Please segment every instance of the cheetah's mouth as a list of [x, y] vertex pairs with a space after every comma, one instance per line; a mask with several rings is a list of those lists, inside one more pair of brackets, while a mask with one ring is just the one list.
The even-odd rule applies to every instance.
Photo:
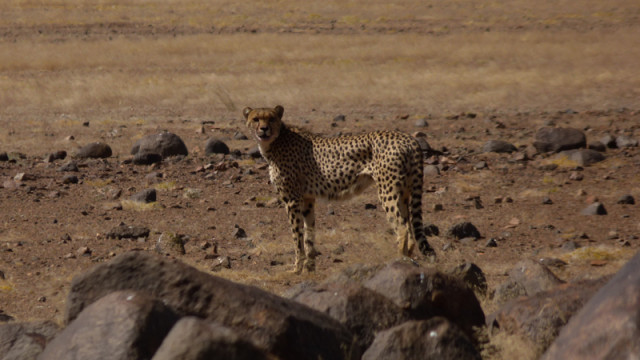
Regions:
[[268, 141], [271, 137], [272, 136], [266, 133], [267, 132], [264, 132], [260, 133], [256, 133], [256, 137], [258, 140], [259, 141]]

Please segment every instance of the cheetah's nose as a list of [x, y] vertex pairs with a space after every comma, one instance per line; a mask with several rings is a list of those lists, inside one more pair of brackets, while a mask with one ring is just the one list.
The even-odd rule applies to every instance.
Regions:
[[269, 128], [267, 127], [260, 127], [260, 130], [263, 132], [267, 132]]

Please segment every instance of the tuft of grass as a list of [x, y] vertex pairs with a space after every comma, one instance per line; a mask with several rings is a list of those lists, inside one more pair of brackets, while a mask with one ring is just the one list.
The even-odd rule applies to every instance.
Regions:
[[173, 190], [176, 188], [176, 182], [174, 181], [165, 181], [163, 182], [158, 183], [154, 186], [156, 189], [157, 190], [162, 190], [166, 191]]
[[608, 261], [623, 260], [627, 258], [626, 251], [620, 249], [602, 245], [598, 246], [585, 246], [568, 253], [560, 256], [561, 259], [568, 262], [587, 262], [595, 260], [604, 260]]
[[554, 164], [562, 168], [574, 168], [580, 165], [577, 162], [569, 159], [568, 156], [564, 155], [560, 155], [548, 161], [547, 164]]
[[183, 197], [190, 199], [199, 199], [202, 195], [202, 190], [193, 188], [188, 188], [184, 190]]

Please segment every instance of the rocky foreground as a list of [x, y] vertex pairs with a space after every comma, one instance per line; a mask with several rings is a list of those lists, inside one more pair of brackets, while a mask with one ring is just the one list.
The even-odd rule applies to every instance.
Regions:
[[462, 266], [449, 274], [418, 266], [406, 260], [377, 267], [356, 266], [320, 284], [293, 287], [287, 298], [201, 272], [177, 260], [133, 250], [74, 278], [67, 300], [64, 329], [50, 322], [7, 323], [0, 326], [0, 351], [6, 359], [218, 359], [426, 359], [480, 359], [487, 332], [502, 331], [522, 334], [538, 344], [544, 359], [589, 358], [628, 358], [639, 351], [638, 323], [640, 308], [637, 295], [640, 290], [640, 255], [636, 256], [612, 278], [582, 283], [561, 284], [546, 267], [535, 262], [522, 262], [513, 271], [505, 288], [532, 295], [515, 299], [487, 319], [476, 297], [486, 291], [481, 270], [473, 265]]

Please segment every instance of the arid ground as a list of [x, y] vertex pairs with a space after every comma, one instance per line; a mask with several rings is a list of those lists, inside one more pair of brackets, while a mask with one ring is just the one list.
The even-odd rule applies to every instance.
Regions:
[[[237, 132], [246, 134], [241, 108], [284, 105], [286, 122], [328, 135], [388, 129], [425, 133], [430, 146], [445, 153], [427, 160], [445, 167], [439, 173], [425, 176], [423, 207], [427, 221], [438, 226], [443, 234], [452, 225], [466, 220], [475, 224], [485, 239], [461, 243], [442, 236], [430, 238], [439, 255], [436, 266], [444, 271], [464, 262], [474, 262], [486, 273], [491, 290], [505, 280], [507, 272], [521, 259], [559, 258], [567, 264], [551, 270], [563, 280], [589, 279], [616, 272], [640, 247], [639, 205], [617, 205], [618, 198], [628, 193], [640, 201], [640, 148], [607, 149], [606, 160], [580, 170], [575, 163], [530, 151], [537, 129], [548, 125], [583, 129], [590, 143], [607, 134], [640, 138], [640, 3], [632, 0], [537, 2], [518, 0], [506, 2], [325, 1], [314, 4], [286, 0], [270, 2], [77, 0], [45, 1], [8, 0], [0, 3], [0, 152], [7, 152], [11, 161], [0, 164], [0, 312], [19, 321], [48, 319], [61, 321], [72, 276], [133, 248], [151, 252], [163, 231], [181, 234], [188, 240], [182, 260], [204, 271], [212, 271], [214, 251], [230, 258], [232, 268], [216, 271], [217, 275], [280, 294], [302, 281], [319, 281], [353, 264], [381, 264], [397, 258], [395, 240], [381, 208], [365, 210], [365, 204], [378, 204], [374, 188], [348, 202], [320, 203], [317, 212], [317, 246], [321, 253], [316, 274], [292, 275], [293, 247], [284, 209], [272, 201], [276, 196], [263, 160], [246, 156], [254, 141], [236, 139]], [[191, 153], [182, 161], [167, 160], [159, 166], [137, 166], [125, 162], [136, 139], [164, 130], [172, 131], [183, 139]], [[63, 184], [59, 168], [66, 159], [48, 163], [45, 156], [60, 149], [72, 154], [77, 148], [97, 140], [111, 145], [114, 155], [106, 160], [80, 160], [79, 184]], [[146, 241], [108, 239], [105, 234], [120, 223], [148, 227], [152, 232]], [[204, 143], [210, 137], [218, 138], [243, 154], [240, 158], [204, 155]], [[529, 157], [480, 152], [485, 141], [498, 139], [511, 142]], [[520, 342], [496, 339], [497, 357], [531, 356]], [[153, 186], [159, 191], [157, 204], [142, 207], [126, 200], [130, 195]], [[606, 206], [607, 216], [584, 216], [580, 211], [596, 198]], [[164, 174], [159, 183], [149, 185], [144, 177], [153, 170]], [[490, 297], [481, 300], [487, 315], [498, 308]], [[562, 245], [570, 240], [582, 247], [572, 251]], [[235, 237], [236, 225], [245, 230], [247, 238]], [[426, 119], [428, 127], [416, 127], [418, 119]], [[484, 246], [493, 237], [498, 247]], [[486, 161], [487, 168], [476, 169], [479, 161]], [[337, 115], [345, 115], [345, 121], [333, 121]], [[10, 181], [23, 172], [22, 181]]]

